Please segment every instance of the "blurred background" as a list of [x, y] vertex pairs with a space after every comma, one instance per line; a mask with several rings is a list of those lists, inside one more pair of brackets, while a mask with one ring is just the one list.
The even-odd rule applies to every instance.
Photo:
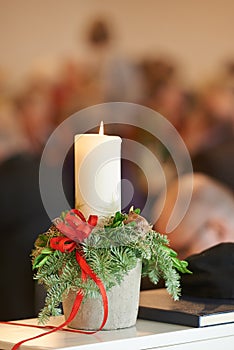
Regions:
[[34, 69], [43, 67], [52, 76], [63, 60], [73, 57], [84, 62], [90, 55], [85, 38], [87, 27], [93, 20], [99, 17], [106, 19], [111, 26], [115, 40], [115, 45], [119, 51], [137, 62], [143, 58], [164, 55], [174, 60], [182, 69], [184, 81], [188, 87], [202, 82], [234, 55], [234, 49], [232, 44], [233, 22], [232, 17], [234, 5], [232, 0], [215, 0], [195, 1], [177, 0], [173, 1], [167, 0], [136, 0], [117, 0], [88, 0], [84, 2], [80, 0], [64, 0], [32, 1], [28, 0], [12, 1], [0, 0], [0, 33], [1, 65], [11, 80], [23, 83], [22, 78]]
[[[9, 304], [3, 302], [0, 308], [0, 319], [8, 319], [30, 317], [33, 313], [34, 287], [31, 282], [31, 269], [28, 257], [37, 234], [48, 228], [49, 221], [41, 203], [38, 185], [38, 168], [42, 150], [51, 132], [64, 120], [76, 111], [95, 104], [114, 101], [133, 102], [146, 106], [160, 113], [171, 122], [183, 139], [190, 153], [194, 170], [208, 174], [234, 190], [234, 45], [233, 41], [234, 25], [233, 19], [234, 5], [233, 0], [207, 0], [201, 1], [171, 0], [33, 0], [0, 0], [0, 210], [1, 214], [0, 223], [3, 244], [11, 247], [12, 253], [0, 254], [1, 280], [7, 279], [10, 274], [26, 281], [22, 286], [21, 303], [16, 299], [10, 310]], [[168, 184], [176, 175], [175, 166], [166, 148], [149, 133], [138, 129], [119, 127], [120, 136], [133, 139], [147, 146], [160, 160]], [[129, 178], [135, 187], [134, 202], [136, 206], [143, 206], [147, 196], [152, 196], [152, 207], [160, 191], [155, 173], [155, 192], [148, 194], [147, 181], [134, 163], [123, 163], [123, 176]], [[65, 184], [70, 202], [74, 200], [72, 150], [65, 164]], [[12, 280], [12, 284], [7, 284], [7, 288], [0, 288], [0, 300], [10, 296], [10, 292], [18, 288], [20, 281]], [[144, 154], [139, 154], [144, 165], [148, 166]], [[21, 264], [16, 265], [12, 256], [17, 256]]]

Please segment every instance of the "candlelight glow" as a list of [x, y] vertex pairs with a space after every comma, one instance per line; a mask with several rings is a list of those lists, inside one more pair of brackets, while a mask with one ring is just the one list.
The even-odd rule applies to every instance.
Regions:
[[99, 135], [104, 135], [104, 125], [102, 120], [100, 124]]

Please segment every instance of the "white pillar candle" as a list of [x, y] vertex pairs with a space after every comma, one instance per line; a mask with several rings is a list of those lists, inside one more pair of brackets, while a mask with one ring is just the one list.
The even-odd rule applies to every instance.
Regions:
[[110, 136], [99, 134], [82, 134], [75, 136], [75, 205], [77, 209], [81, 210], [86, 217], [91, 214], [95, 214], [99, 216], [105, 216], [110, 215], [117, 211], [121, 211], [121, 172], [120, 168], [121, 156], [121, 138], [117, 136]]

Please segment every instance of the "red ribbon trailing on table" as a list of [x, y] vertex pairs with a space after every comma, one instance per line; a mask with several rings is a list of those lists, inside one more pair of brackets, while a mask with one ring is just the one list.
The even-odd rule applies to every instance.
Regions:
[[[108, 314], [108, 300], [105, 288], [102, 282], [89, 266], [84, 258], [76, 250], [76, 259], [81, 268], [83, 281], [85, 281], [88, 277], [92, 278], [98, 287], [100, 291], [102, 297], [104, 313], [102, 323], [98, 330], [94, 331], [74, 330], [70, 331], [83, 334], [94, 334], [99, 331], [103, 328], [107, 320]], [[60, 330], [61, 330], [71, 322], [74, 318], [79, 310], [82, 301], [84, 296], [83, 291], [80, 289], [77, 293], [71, 312], [67, 320], [60, 325], [51, 329], [47, 332], [21, 341], [13, 346], [12, 350], [16, 350], [24, 343], [28, 341], [33, 340]], [[18, 325], [29, 326], [26, 324], [20, 324], [12, 322], [13, 325]], [[6, 324], [11, 324], [11, 322], [3, 322]], [[49, 328], [46, 326], [42, 328]]]
[[[83, 256], [76, 250], [76, 260], [81, 269], [81, 277], [84, 282], [89, 277], [95, 282], [99, 289], [102, 297], [104, 314], [102, 322], [98, 330], [94, 331], [74, 330], [62, 329], [66, 326], [74, 319], [78, 312], [84, 296], [82, 289], [78, 290], [72, 309], [67, 320], [57, 327], [49, 326], [34, 326], [37, 328], [52, 328], [47, 332], [21, 341], [13, 346], [12, 350], [16, 350], [25, 342], [36, 339], [55, 332], [59, 330], [69, 331], [84, 334], [94, 334], [103, 328], [108, 318], [108, 300], [105, 288], [102, 282], [90, 267]], [[91, 214], [87, 223], [82, 213], [75, 209], [73, 209], [65, 216], [65, 220], [68, 222], [69, 226], [62, 222], [56, 225], [59, 230], [67, 236], [67, 237], [60, 236], [51, 238], [50, 245], [52, 249], [59, 250], [64, 253], [69, 253], [78, 247], [76, 243], [80, 242], [91, 233], [94, 226], [96, 226], [97, 221], [97, 217]], [[0, 323], [17, 325], [22, 326], [32, 326], [25, 324], [19, 324], [15, 322], [0, 322]], [[73, 215], [75, 214], [79, 216], [79, 218]]]

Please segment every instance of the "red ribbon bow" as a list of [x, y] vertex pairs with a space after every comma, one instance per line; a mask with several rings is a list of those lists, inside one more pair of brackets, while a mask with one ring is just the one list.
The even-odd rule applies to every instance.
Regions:
[[76, 209], [71, 209], [65, 216], [63, 221], [56, 223], [56, 226], [58, 230], [73, 241], [77, 243], [81, 243], [85, 238], [87, 238], [93, 229], [97, 224], [98, 218], [96, 215], [90, 215], [87, 222], [84, 216], [80, 211]]

